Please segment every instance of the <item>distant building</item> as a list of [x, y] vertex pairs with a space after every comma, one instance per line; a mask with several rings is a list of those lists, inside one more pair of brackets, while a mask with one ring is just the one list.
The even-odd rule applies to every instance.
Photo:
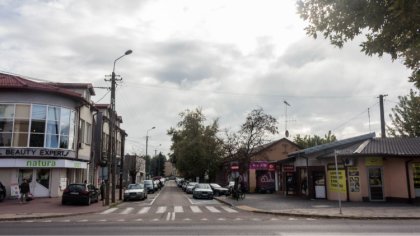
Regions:
[[172, 176], [176, 176], [177, 174], [176, 168], [175, 167], [172, 162], [168, 161], [166, 161], [164, 167], [164, 176], [167, 177]]

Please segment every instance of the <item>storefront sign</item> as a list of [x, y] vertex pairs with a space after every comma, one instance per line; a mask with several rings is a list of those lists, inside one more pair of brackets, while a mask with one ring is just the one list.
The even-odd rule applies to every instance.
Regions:
[[87, 167], [87, 162], [78, 161], [74, 160], [68, 160], [46, 159], [0, 159], [0, 167], [9, 168], [15, 168], [13, 167], [20, 168], [67, 168], [86, 169]]
[[69, 150], [46, 149], [44, 149], [46, 148], [0, 148], [0, 156], [7, 157], [7, 156], [12, 157], [60, 157], [75, 158], [75, 151]]
[[383, 161], [382, 157], [367, 157], [365, 160], [365, 165], [368, 166], [383, 166]]
[[249, 169], [262, 170], [267, 170], [268, 168], [268, 162], [262, 161], [258, 162], [251, 162], [250, 165]]
[[276, 165], [274, 164], [268, 164], [268, 171], [275, 171], [276, 169]]

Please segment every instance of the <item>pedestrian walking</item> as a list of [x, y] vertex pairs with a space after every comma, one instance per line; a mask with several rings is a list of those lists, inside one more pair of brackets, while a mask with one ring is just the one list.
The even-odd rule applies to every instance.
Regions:
[[30, 193], [30, 188], [29, 184], [25, 178], [21, 184], [20, 183], [19, 189], [20, 187], [20, 192], [21, 196], [20, 197], [20, 201], [21, 203], [25, 203], [28, 197], [29, 191]]

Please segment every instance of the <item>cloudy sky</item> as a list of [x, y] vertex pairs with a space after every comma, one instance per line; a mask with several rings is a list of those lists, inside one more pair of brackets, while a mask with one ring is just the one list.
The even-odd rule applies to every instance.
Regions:
[[[305, 23], [297, 15], [295, 0], [145, 0], [141, 1], [121, 0], [95, 0], [83, 1], [61, 0], [26, 1], [22, 0], [0, 0], [0, 70], [41, 80], [60, 82], [86, 82], [98, 87], [110, 85], [103, 79], [112, 72], [113, 61], [130, 48], [134, 52], [118, 61], [115, 72], [124, 78], [117, 88], [116, 105], [117, 112], [123, 116], [123, 127], [128, 133], [126, 152], [145, 154], [145, 135], [152, 126], [157, 128], [149, 132], [149, 155], [160, 151], [169, 153], [170, 137], [165, 133], [180, 120], [179, 113], [187, 109], [201, 108], [209, 122], [218, 117], [221, 129], [238, 130], [248, 113], [254, 108], [263, 108], [265, 112], [277, 118], [280, 133], [272, 139], [284, 137], [286, 114], [284, 100], [292, 106], [287, 108], [287, 126], [292, 138], [297, 134], [324, 135], [330, 130], [340, 139], [373, 131], [380, 135], [378, 94], [386, 94], [385, 109], [388, 123], [388, 115], [398, 100], [398, 96], [406, 95], [412, 87], [407, 78], [410, 72], [398, 61], [392, 62], [388, 55], [381, 58], [365, 56], [358, 46], [363, 38], [358, 38], [341, 49], [333, 47], [326, 40], [309, 38], [304, 32]], [[110, 95], [107, 90], [97, 88], [93, 102], [109, 103]]]

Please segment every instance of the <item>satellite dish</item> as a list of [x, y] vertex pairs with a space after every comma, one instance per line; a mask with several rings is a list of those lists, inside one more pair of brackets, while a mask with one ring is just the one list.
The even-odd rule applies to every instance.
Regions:
[[285, 132], [285, 136], [288, 137], [289, 137], [289, 131], [287, 129]]

